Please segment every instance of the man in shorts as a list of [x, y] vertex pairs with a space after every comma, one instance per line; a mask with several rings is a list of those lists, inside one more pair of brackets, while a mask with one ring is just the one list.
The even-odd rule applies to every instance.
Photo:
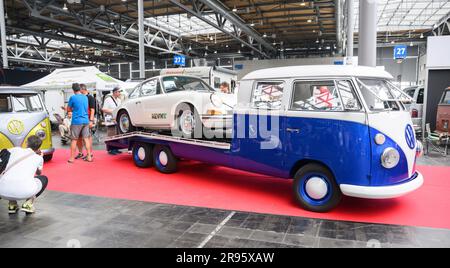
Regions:
[[74, 163], [77, 146], [77, 142], [79, 138], [82, 138], [85, 144], [87, 152], [87, 156], [85, 160], [92, 163], [92, 150], [89, 138], [90, 136], [88, 109], [89, 110], [88, 97], [81, 93], [79, 84], [73, 84], [74, 95], [69, 99], [68, 110], [72, 113], [71, 136], [72, 140], [71, 145], [71, 156], [67, 163]]

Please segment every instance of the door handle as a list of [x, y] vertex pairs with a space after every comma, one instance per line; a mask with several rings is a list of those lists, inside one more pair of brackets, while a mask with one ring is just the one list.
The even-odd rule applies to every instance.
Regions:
[[139, 101], [135, 103], [136, 105], [141, 104], [141, 101]]
[[296, 134], [300, 133], [300, 129], [297, 129], [287, 128], [286, 131], [292, 133], [298, 133]]

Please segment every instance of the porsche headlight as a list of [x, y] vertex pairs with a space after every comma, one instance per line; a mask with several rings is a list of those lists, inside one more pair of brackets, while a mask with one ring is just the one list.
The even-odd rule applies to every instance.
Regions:
[[36, 136], [40, 138], [42, 140], [44, 140], [46, 137], [46, 132], [43, 130], [39, 130], [36, 132]]
[[391, 169], [397, 166], [400, 160], [400, 156], [399, 152], [395, 149], [391, 147], [386, 149], [385, 149], [381, 157], [381, 160], [382, 166], [388, 169]]
[[211, 94], [211, 98], [210, 96], [211, 102], [212, 104], [217, 107], [221, 107], [223, 105], [223, 101], [220, 96], [219, 96], [216, 94]]

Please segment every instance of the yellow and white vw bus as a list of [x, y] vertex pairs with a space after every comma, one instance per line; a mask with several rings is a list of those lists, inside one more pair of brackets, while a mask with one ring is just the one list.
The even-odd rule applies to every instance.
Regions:
[[0, 149], [8, 149], [14, 147], [26, 147], [26, 141], [29, 136], [34, 135], [40, 137], [43, 141], [41, 148], [45, 161], [49, 161], [53, 158], [54, 149], [52, 145], [51, 128], [49, 117], [39, 93], [33, 90], [16, 87], [0, 87]]

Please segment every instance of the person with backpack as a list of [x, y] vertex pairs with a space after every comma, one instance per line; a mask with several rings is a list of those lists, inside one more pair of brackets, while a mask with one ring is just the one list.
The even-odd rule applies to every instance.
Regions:
[[24, 213], [31, 214], [35, 212], [34, 203], [36, 198], [42, 194], [48, 185], [48, 178], [41, 175], [43, 168], [43, 155], [40, 149], [43, 141], [38, 137], [34, 135], [27, 138], [27, 148], [20, 148], [18, 147], [7, 150], [2, 150], [0, 154], [1, 159], [0, 166], [0, 198], [4, 199], [9, 201], [8, 209], [10, 214], [16, 214], [19, 209], [17, 201], [22, 200], [26, 200], [21, 209]]
[[[112, 96], [109, 96], [105, 99], [102, 110], [105, 115], [105, 125], [107, 126], [108, 130], [108, 135], [111, 136], [115, 131], [116, 125], [114, 121], [113, 120], [112, 115], [114, 110], [121, 105], [121, 100], [120, 98], [121, 94], [120, 89], [119, 87], [115, 87], [112, 92]], [[122, 153], [118, 150], [111, 150], [110, 149], [109, 154], [116, 155]]]

